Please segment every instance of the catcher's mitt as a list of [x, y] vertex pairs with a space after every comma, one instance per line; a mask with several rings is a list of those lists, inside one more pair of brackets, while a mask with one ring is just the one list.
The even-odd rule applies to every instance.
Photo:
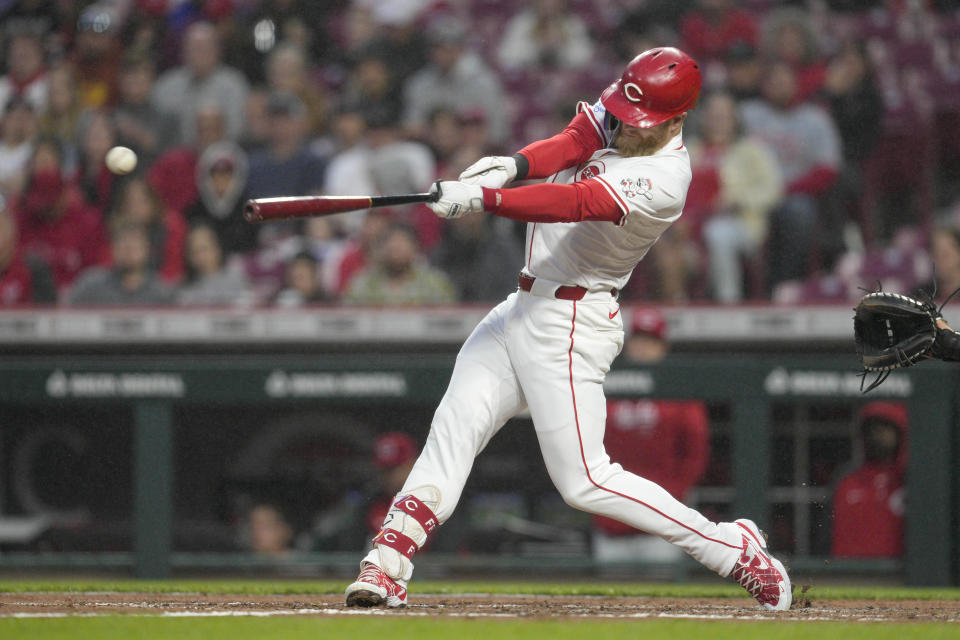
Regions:
[[894, 369], [910, 366], [926, 358], [935, 357], [934, 346], [940, 331], [936, 325], [941, 313], [932, 301], [922, 301], [900, 294], [877, 291], [865, 295], [855, 308], [854, 327], [857, 354], [863, 366], [861, 389], [863, 391], [863, 382], [869, 373], [876, 372], [877, 376], [864, 392], [868, 392], [882, 383]]

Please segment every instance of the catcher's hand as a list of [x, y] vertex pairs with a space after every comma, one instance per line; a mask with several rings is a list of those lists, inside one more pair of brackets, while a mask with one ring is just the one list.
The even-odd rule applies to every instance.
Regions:
[[857, 353], [863, 367], [864, 380], [868, 373], [877, 372], [877, 377], [864, 392], [868, 392], [883, 382], [892, 370], [909, 366], [929, 357], [943, 357], [942, 350], [935, 347], [935, 343], [943, 344], [948, 336], [937, 339], [942, 334], [957, 334], [938, 328], [938, 320], [942, 321], [939, 311], [932, 301], [923, 301], [899, 294], [877, 291], [864, 296], [855, 308], [854, 329]]

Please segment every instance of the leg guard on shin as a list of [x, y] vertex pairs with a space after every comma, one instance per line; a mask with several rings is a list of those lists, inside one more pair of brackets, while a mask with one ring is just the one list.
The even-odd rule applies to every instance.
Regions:
[[390, 577], [398, 580], [409, 581], [413, 571], [412, 555], [425, 544], [429, 536], [439, 525], [435, 512], [439, 504], [441, 494], [439, 488], [431, 485], [424, 485], [399, 496], [388, 512], [380, 531], [373, 540], [374, 548], [363, 560], [377, 565]]

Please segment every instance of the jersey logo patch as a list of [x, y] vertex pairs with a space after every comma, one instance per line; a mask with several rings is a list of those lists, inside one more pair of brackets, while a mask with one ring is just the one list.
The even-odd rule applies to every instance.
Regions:
[[636, 180], [625, 178], [620, 183], [620, 191], [628, 198], [635, 198], [639, 196], [643, 196], [649, 200], [653, 200], [652, 189], [652, 182], [646, 178], [639, 178]]
[[605, 172], [605, 164], [601, 161], [591, 161], [590, 163], [578, 172], [577, 180], [579, 181], [591, 179], [595, 178]]

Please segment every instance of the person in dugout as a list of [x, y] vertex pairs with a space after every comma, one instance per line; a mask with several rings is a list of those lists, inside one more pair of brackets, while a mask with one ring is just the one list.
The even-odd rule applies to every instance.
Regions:
[[857, 456], [863, 461], [855, 469], [842, 476], [836, 486], [833, 499], [832, 555], [836, 557], [900, 557], [904, 548], [904, 531], [906, 440], [908, 417], [906, 408], [901, 403], [878, 401], [864, 405], [857, 418], [859, 437]]

